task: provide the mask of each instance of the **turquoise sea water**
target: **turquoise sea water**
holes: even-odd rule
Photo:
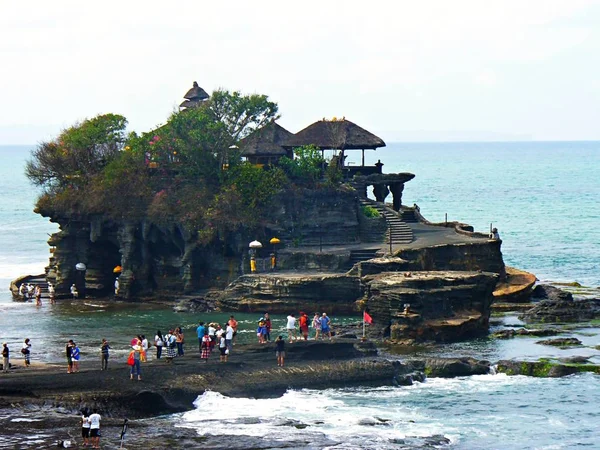
[[[276,439],[295,439],[289,427],[279,427],[269,411],[276,410],[278,417],[310,423],[303,432],[320,436],[312,448],[422,448],[428,436],[443,435],[451,448],[553,449],[600,448],[600,415],[596,412],[600,393],[600,377],[592,375],[542,380],[491,375],[452,380],[431,380],[411,388],[309,391],[291,392],[276,400],[223,399],[213,392],[198,399],[198,406],[231,404],[231,420],[221,429],[221,420],[207,428],[207,423],[192,412],[162,419],[168,422],[197,429],[199,433],[239,436],[240,442],[259,443],[266,432]],[[419,205],[424,216],[432,221],[459,220],[473,225],[479,231],[487,231],[491,223],[499,229],[503,242],[502,249],[506,263],[535,273],[541,280],[577,281],[586,286],[600,287],[600,234],[596,229],[600,221],[600,142],[529,142],[525,143],[415,143],[389,144],[386,148],[367,153],[367,164],[382,159],[385,172],[413,172],[417,177],[406,185],[402,202]],[[35,349],[46,348],[46,354],[36,356],[51,361],[59,357],[64,341],[73,336],[82,343],[83,357],[93,357],[101,333],[117,343],[134,330],[150,335],[158,327],[182,325],[192,329],[198,317],[137,305],[103,305],[88,301],[78,305],[36,306],[13,302],[7,289],[10,279],[26,273],[41,273],[49,255],[46,239],[57,227],[31,212],[37,194],[24,177],[22,169],[32,147],[0,147],[0,328],[0,338],[16,346],[27,336],[32,338]],[[513,357],[537,358],[559,352],[526,339],[499,342],[485,339],[456,344],[436,350],[437,355],[465,355],[494,360]],[[580,337],[587,348],[565,351],[564,355],[582,354],[599,360],[600,329],[590,328]],[[377,417],[389,419],[389,425],[373,426],[359,421]],[[250,337],[254,316],[243,316]]]

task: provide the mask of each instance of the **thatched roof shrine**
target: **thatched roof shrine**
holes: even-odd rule
[[[209,96],[204,89],[201,88],[195,80],[193,83],[193,87],[187,91],[187,93],[183,96],[186,100],[180,104],[180,108],[189,108],[197,106],[207,99],[209,98]]]
[[[341,150],[356,149],[375,149],[386,145],[384,141],[380,138],[350,121],[344,118],[338,120],[334,119],[329,121],[324,119],[310,125],[297,133],[285,146],[289,148],[312,144],[318,147],[322,150],[329,149]]]
[[[239,144],[242,156],[251,157],[255,157],[282,156],[287,155],[290,153],[282,146],[295,136],[292,133],[282,127],[273,120],[261,128],[256,130],[248,136],[241,140]]]

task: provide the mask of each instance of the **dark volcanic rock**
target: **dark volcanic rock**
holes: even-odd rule
[[[523,375],[537,377],[561,377],[582,372],[587,372],[600,373],[600,366],[588,365],[568,365],[550,362],[551,361],[522,361],[504,360],[497,363],[497,371],[509,375]]]
[[[445,271],[439,272],[383,273],[364,277],[363,281],[367,288],[368,299],[366,305],[373,319],[372,330],[377,330],[385,336],[389,335],[392,340],[413,339],[417,341],[452,341],[487,333],[489,324],[490,306],[493,300],[492,294],[497,278],[497,274],[481,272],[457,272]],[[405,304],[410,305],[408,313],[404,314]]]
[[[544,300],[540,302],[532,308],[519,316],[520,319],[529,322],[542,322],[546,323],[559,322],[580,322],[592,320],[600,317],[600,299],[584,299],[574,300],[559,299],[555,300]]]
[[[538,341],[536,343],[543,345],[563,347],[568,346],[574,346],[583,344],[579,339],[573,338],[557,338],[553,339]]]
[[[531,296],[533,299],[546,300],[551,300],[556,301],[561,300],[572,301],[573,297],[571,293],[562,290],[558,288],[551,285],[539,284],[532,290]]]
[[[434,377],[449,378],[461,376],[480,375],[489,373],[491,364],[489,361],[483,361],[470,358],[429,358],[421,360],[411,360],[406,363],[403,370],[415,370],[423,372],[429,377]]]
[[[509,329],[501,330],[493,334],[492,337],[503,339],[511,338],[517,336],[532,336],[539,337],[552,336],[563,333],[563,331],[558,329],[551,329],[547,328],[541,329],[529,329],[522,328],[518,329]]]
[[[582,356],[573,356],[571,357],[559,358],[559,361],[563,363],[570,364],[583,364],[588,363],[590,357]]]

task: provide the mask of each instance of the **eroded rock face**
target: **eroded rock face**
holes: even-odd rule
[[[363,282],[367,288],[367,300],[366,305],[373,319],[374,324],[373,329],[395,341],[409,339],[420,341],[430,340],[441,341],[457,340],[486,333],[489,325],[490,306],[493,300],[492,294],[497,278],[497,274],[481,272],[446,272],[383,273],[363,278]],[[410,305],[406,314],[405,305]]]
[[[535,286],[531,294],[531,298],[538,300],[567,301],[572,301],[573,297],[571,293],[550,285],[542,284]]]
[[[266,311],[285,314],[302,310],[311,313],[315,311],[339,314],[350,314],[355,313],[354,302],[363,296],[359,277],[342,274],[306,274],[302,275],[273,273],[268,274],[243,275],[225,289],[218,303],[223,310],[229,310],[249,312],[262,312]]]
[[[566,300],[562,295],[560,299],[552,300],[544,300],[535,305],[534,307],[519,316],[520,319],[529,322],[540,322],[544,323],[565,322],[580,322],[600,318],[600,299]]]

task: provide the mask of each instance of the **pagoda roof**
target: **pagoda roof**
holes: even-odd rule
[[[294,134],[282,127],[274,121],[270,121],[269,123],[253,132],[239,142],[242,156],[269,156],[286,155],[287,151],[283,146],[288,140],[294,137]]]
[[[200,101],[205,100],[209,98],[209,96],[204,89],[201,88],[195,80],[193,83],[193,87],[187,91],[187,92],[183,97],[188,100],[198,100]]]
[[[285,145],[287,147],[297,147],[307,145],[314,145],[321,149],[336,149],[340,150],[353,149],[373,149],[386,146],[385,142],[380,138],[350,121],[344,118],[337,120],[327,120],[323,119],[312,124],[295,134]]]

